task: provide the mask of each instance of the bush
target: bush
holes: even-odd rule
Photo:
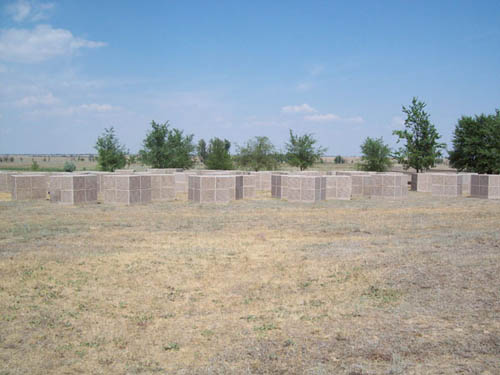
[[[360,165],[360,169],[367,171],[384,172],[388,170],[392,165],[391,156],[391,151],[389,147],[383,143],[383,138],[373,139],[368,136],[361,146],[362,156]]]
[[[341,156],[339,155],[335,157],[334,162],[336,164],[343,164],[345,163],[345,159]]]
[[[38,171],[40,168],[39,164],[34,160],[32,160],[31,170],[36,171]]]
[[[247,142],[246,146],[239,147],[236,159],[237,163],[243,167],[250,168],[255,171],[264,170],[272,170],[276,169],[277,164],[276,151],[274,146],[269,139],[270,138],[264,136],[260,137],[257,137]]]
[[[218,138],[212,138],[209,143],[205,164],[208,169],[223,170],[229,170],[233,169],[233,163],[229,151],[231,143],[227,140],[223,140]]]
[[[73,162],[67,161],[66,161],[63,168],[65,172],[74,172],[76,170],[76,166]]]

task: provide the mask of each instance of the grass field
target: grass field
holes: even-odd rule
[[[263,196],[253,201],[239,201],[223,206],[205,206],[179,201],[126,208],[99,204],[86,207],[66,207],[43,202],[10,202],[7,194],[0,195],[0,374],[351,374],[500,374],[500,202],[467,198],[439,199],[413,191],[406,202],[374,200],[332,201],[311,205],[292,204]]]

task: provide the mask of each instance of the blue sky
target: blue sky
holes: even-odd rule
[[[253,136],[268,136],[279,149],[288,140],[288,128],[299,134],[313,133],[330,154],[357,155],[365,137],[383,137],[386,143],[396,146],[392,130],[402,128],[401,105],[408,105],[414,95],[426,102],[428,111],[444,142],[450,145],[454,127],[459,116],[493,112],[500,106],[500,1],[296,1],[146,1],[0,1],[0,153],[91,153],[97,137],[107,127],[114,126],[118,136],[131,152],[138,151],[152,120],[163,122],[169,120],[172,125],[200,138],[222,137],[240,145]]]

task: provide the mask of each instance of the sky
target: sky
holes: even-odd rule
[[[359,155],[362,142],[368,137],[381,137],[392,147],[397,146],[392,130],[404,128],[402,105],[408,106],[414,96],[425,102],[432,121],[450,150],[455,125],[460,116],[494,112],[500,105],[500,1],[227,1],[76,1],[0,0],[0,153],[93,153],[97,137],[112,125],[121,143],[134,153],[139,150],[152,121],[167,122],[198,139],[227,138],[235,145],[242,145],[253,136],[267,136],[281,150],[289,137],[289,128],[297,134],[311,133],[330,155]]]

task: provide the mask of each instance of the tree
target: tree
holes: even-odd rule
[[[311,134],[305,134],[301,136],[295,135],[290,129],[290,139],[286,146],[287,156],[287,160],[290,165],[299,167],[301,171],[306,169],[316,162],[320,160],[326,149],[321,147],[315,147],[316,141]]]
[[[193,154],[195,147],[192,142],[193,135],[183,135],[183,131],[175,128],[171,129],[168,121],[161,125],[152,120],[151,125],[152,129],[147,134],[143,142],[143,149],[139,152],[142,162],[155,168],[190,168],[193,164]]]
[[[227,140],[222,140],[218,138],[212,138],[209,143],[205,164],[208,169],[224,170],[228,170],[233,169],[233,164],[230,153],[229,154],[230,142]]]
[[[345,163],[345,159],[340,155],[337,155],[334,160],[334,163],[337,164],[343,164]]]
[[[486,115],[482,114],[474,117],[463,116],[459,119],[454,132],[453,145],[453,149],[450,153],[450,162],[452,167],[462,171],[491,174],[500,174],[500,111],[498,108],[494,114]]]
[[[200,139],[197,146],[197,152],[199,159],[202,162],[200,163],[205,163],[205,161],[207,157],[207,150],[206,143],[204,139]]]
[[[403,105],[402,110],[407,116],[404,130],[396,130],[392,133],[398,136],[398,143],[402,140],[406,140],[406,145],[395,152],[394,155],[398,161],[402,164],[405,169],[412,167],[418,172],[429,169],[435,165],[437,159],[442,156],[441,149],[445,148],[445,144],[437,142],[440,137],[435,127],[429,120],[429,114],[424,111],[426,104],[413,97],[411,106],[407,108]]]
[[[392,165],[391,156],[391,151],[388,145],[384,144],[382,137],[375,139],[367,137],[361,147],[362,154],[360,166],[361,169],[367,171],[384,172],[388,170]]]
[[[125,146],[121,145],[115,134],[113,126],[108,129],[105,129],[103,134],[98,138],[95,147],[98,153],[97,160],[99,168],[104,171],[109,171],[113,172],[115,169],[119,169],[124,167],[126,163],[126,151]]]
[[[238,148],[238,154],[236,158],[237,163],[243,167],[257,171],[262,170],[271,170],[276,169],[277,164],[276,151],[274,146],[271,142],[268,137],[262,136],[257,136],[247,142],[245,146]]]

